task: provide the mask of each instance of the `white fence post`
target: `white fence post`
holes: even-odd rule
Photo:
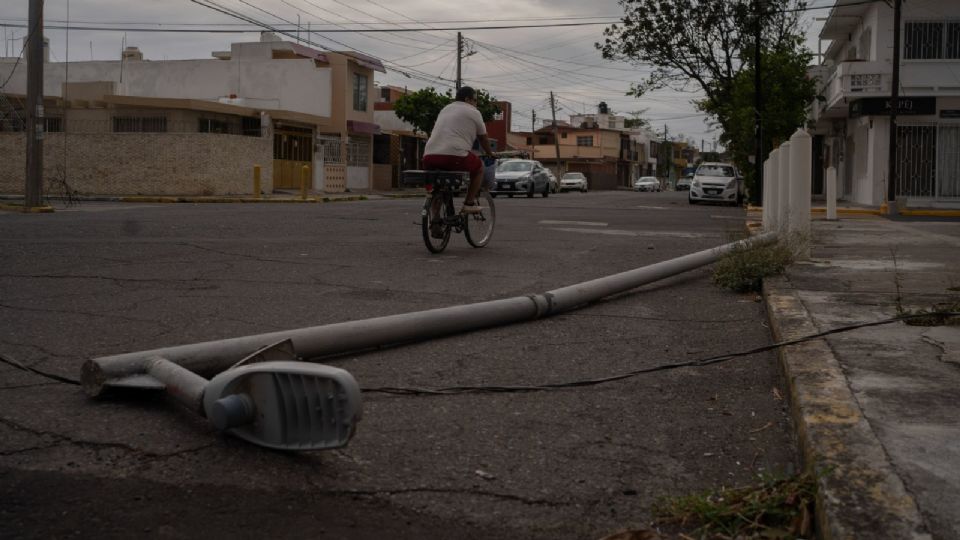
[[[796,238],[798,245],[798,258],[803,259],[809,258],[809,247],[812,171],[812,138],[804,129],[800,128],[791,136],[790,167],[791,182],[790,189],[790,232]]]
[[[769,158],[764,161],[763,165],[762,202],[762,227],[765,232],[769,232],[772,230],[771,225],[771,214],[770,210],[771,204],[771,159]]]
[[[790,170],[790,141],[782,143],[778,152],[778,178],[779,182],[778,197],[778,226],[780,231],[785,232],[789,231],[790,219],[790,187],[791,183]]]
[[[837,172],[835,167],[831,166],[826,170],[826,191],[827,213],[827,220],[837,220]]]

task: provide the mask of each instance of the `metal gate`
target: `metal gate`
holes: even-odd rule
[[[960,125],[940,125],[937,173],[938,194],[941,197],[949,197],[953,198],[960,197]]]
[[[897,127],[897,177],[896,196],[901,196],[930,198],[935,196],[935,190],[937,166],[937,125],[908,125]]]
[[[312,130],[308,128],[301,128],[290,126],[277,126],[274,135],[274,156],[273,179],[275,188],[299,189],[301,184],[300,176],[303,165],[312,165],[313,145],[313,137]]]

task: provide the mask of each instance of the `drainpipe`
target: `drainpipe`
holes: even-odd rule
[[[777,233],[769,232],[754,237],[632,270],[539,294],[319,326],[102,357],[89,360],[83,364],[81,376],[84,390],[91,396],[99,396],[112,381],[151,373],[149,358],[161,358],[195,374],[210,376],[227,370],[252,353],[289,339],[296,356],[305,359],[314,359],[330,355],[434,338],[473,330],[531,320],[565,312],[610,296],[713,263],[722,256],[734,250],[777,241]]]

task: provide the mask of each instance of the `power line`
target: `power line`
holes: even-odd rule
[[[510,25],[490,26],[446,27],[425,29],[421,28],[408,28],[404,27],[392,29],[375,28],[362,30],[347,28],[313,30],[314,32],[333,33],[394,33],[411,32],[424,33],[430,31],[459,31],[482,30],[503,30],[533,28],[552,28],[577,26],[614,24],[618,21],[609,21],[585,23],[562,23],[538,25]],[[259,30],[253,29],[227,29],[210,27],[204,28],[149,28],[141,26],[133,27],[117,27],[78,25],[71,25],[71,30],[140,32],[197,33],[233,33],[254,32]],[[13,23],[0,23],[0,27],[19,28],[26,28],[27,24]],[[55,29],[64,29],[67,27],[60,25],[47,25],[46,28]],[[289,31],[274,25],[273,30],[285,33]],[[292,25],[295,31],[297,24],[288,22],[287,25]],[[301,25],[301,30],[306,30]]]

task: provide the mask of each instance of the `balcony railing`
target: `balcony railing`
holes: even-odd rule
[[[826,78],[820,90],[825,99],[815,110],[821,115],[829,110],[846,110],[847,104],[844,98],[856,98],[860,97],[886,95],[890,94],[891,74],[891,65],[887,62],[848,61],[840,63],[832,68]]]

